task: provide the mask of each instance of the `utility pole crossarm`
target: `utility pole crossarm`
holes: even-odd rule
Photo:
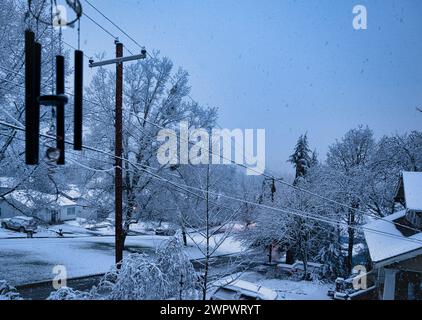
[[[146,52],[144,49],[141,54],[126,57],[122,57],[113,59],[96,62],[93,61],[95,60],[90,60],[89,63],[89,67],[91,68],[109,65],[114,64],[120,64],[120,63],[132,61],[144,59],[146,58]]]

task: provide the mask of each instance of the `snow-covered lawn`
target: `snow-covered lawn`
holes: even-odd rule
[[[327,294],[329,290],[332,290],[334,285],[330,284],[322,284],[318,282],[306,281],[297,281],[281,279],[269,279],[264,276],[254,272],[248,272],[240,277],[243,280],[249,281],[262,286],[275,290],[278,294],[278,300],[332,300]]]

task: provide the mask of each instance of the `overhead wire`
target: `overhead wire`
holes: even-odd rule
[[[231,196],[221,193],[217,193],[212,191],[183,184],[173,182],[159,175],[142,168],[142,165],[135,164],[130,160],[122,158],[123,161],[127,162],[137,169],[146,173],[160,180],[165,181],[169,184],[179,188],[184,188],[194,190],[213,195],[217,197],[221,197],[243,203],[283,213],[311,219],[317,221],[333,224],[331,220],[310,215],[301,210],[296,212],[291,211],[246,200]],[[395,234],[378,230],[363,226],[349,225],[341,221],[335,221],[334,224],[341,224],[349,228],[357,230],[365,230],[369,232],[391,237],[398,239],[415,243],[422,244],[422,240],[413,238],[409,238]],[[0,125],[6,126],[17,130],[24,131],[24,128],[0,121]],[[83,147],[89,150],[99,152],[103,154],[107,154],[115,157],[115,156],[106,151],[88,146]],[[51,137],[40,133],[40,136]],[[73,142],[65,141],[69,144],[73,144]]]

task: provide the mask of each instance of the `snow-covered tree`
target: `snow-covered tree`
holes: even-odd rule
[[[157,141],[157,134],[162,128],[178,130],[180,121],[187,121],[191,127],[210,127],[216,119],[216,110],[212,108],[203,108],[187,98],[190,90],[187,72],[181,69],[174,72],[172,63],[167,57],[160,57],[157,51],[153,57],[136,63],[126,65],[124,72],[124,100],[123,115],[124,121],[123,142],[123,157],[131,162],[124,161],[124,236],[127,235],[131,223],[143,217],[155,217],[162,211],[156,210],[158,202],[157,198],[163,190],[163,183],[157,180],[151,175],[142,170],[153,167],[158,169],[154,173],[170,177],[171,173],[168,167],[160,165],[157,160],[157,152],[160,145]],[[113,130],[102,130],[106,127],[112,127],[114,123],[114,101],[115,73],[101,67],[94,76],[87,93],[87,97],[91,102],[87,114],[89,130],[88,142],[92,142],[103,149],[113,152],[114,135]],[[113,190],[112,175],[98,173],[103,176],[101,183],[93,183],[93,188],[104,189],[104,196],[108,195],[109,202],[112,198],[111,191]]]
[[[331,146],[327,155],[327,170],[325,176],[325,183],[321,181],[325,186],[327,194],[330,198],[346,205],[347,206],[337,206],[339,218],[347,224],[348,243],[347,252],[346,265],[348,272],[351,272],[353,265],[353,248],[355,244],[356,227],[365,221],[362,212],[366,209],[365,204],[368,200],[368,188],[371,184],[371,177],[369,168],[376,146],[372,131],[367,127],[360,126],[356,129],[349,130],[342,139]]]
[[[98,288],[94,288],[92,292],[95,296],[101,296],[106,294],[107,299],[120,300],[157,300],[173,298],[178,299],[180,298],[185,299],[194,298],[196,293],[196,278],[194,269],[189,259],[183,250],[183,247],[178,238],[174,237],[159,248],[153,257],[142,254],[130,254],[124,258],[119,267],[115,267],[103,277]]]
[[[316,160],[312,157],[314,156],[309,148],[307,134],[305,134],[300,136],[295,147],[294,153],[290,156],[289,161],[295,168],[295,184],[300,177],[305,177],[309,169],[312,165],[312,162]]]

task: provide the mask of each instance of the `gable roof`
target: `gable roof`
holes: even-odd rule
[[[389,264],[388,261],[393,258],[397,261],[409,258],[404,256],[413,254],[418,255],[422,254],[422,232],[416,233],[411,236],[407,237],[402,234],[394,223],[405,216],[406,212],[404,209],[403,211],[397,212],[382,219],[379,219],[365,225],[364,234],[369,250],[372,262],[379,265],[384,265]],[[403,255],[403,259],[399,258]]]
[[[412,210],[418,211],[422,211],[422,172],[408,172],[404,171],[400,180],[396,196],[396,199],[400,200],[404,200],[407,209]]]
[[[65,197],[61,195],[56,196],[54,195],[44,193],[32,190],[16,190],[11,193],[5,196],[5,198],[11,199],[21,204],[28,208],[32,209],[36,208],[36,202],[45,203],[50,205],[65,206],[72,206],[76,205],[76,203]]]
[[[422,210],[422,172],[403,172],[403,180],[404,190],[406,205],[407,209],[414,210]]]

